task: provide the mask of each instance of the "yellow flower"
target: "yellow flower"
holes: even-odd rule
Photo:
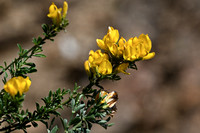
[[[102,107],[105,109],[109,107],[109,108],[113,108],[115,105],[118,99],[118,95],[117,92],[113,91],[109,93],[105,91],[101,91],[98,95],[97,93],[96,99],[95,97],[96,101],[101,97],[105,97],[104,98],[100,103],[106,103],[106,105]]]
[[[126,42],[126,40],[122,37],[121,37],[118,43],[118,55],[122,56],[124,51],[124,46]]]
[[[29,78],[29,77],[24,78],[21,76],[17,76],[19,77],[14,77],[7,82],[6,83],[4,86],[4,90],[10,94],[12,96],[14,96],[19,92],[20,95],[24,94],[23,93],[28,91],[31,84],[31,82]]]
[[[119,32],[116,28],[115,30],[114,28],[109,26],[108,29],[107,37],[105,38],[105,42],[108,43],[117,43],[119,39]]]
[[[114,43],[109,43],[107,44],[110,52],[114,57],[118,58],[122,57],[124,49],[124,46],[126,41],[122,36],[121,38],[118,42],[118,45]]]
[[[96,40],[98,46],[102,49],[106,51],[108,51],[109,50],[108,45],[115,44],[118,42],[119,38],[119,33],[117,29],[113,29],[115,28],[109,26],[108,28],[108,32],[107,33],[104,37],[103,40],[99,39]]]
[[[96,40],[98,46],[102,49],[107,52],[110,52],[114,57],[118,58],[122,57],[124,48],[124,45],[126,41],[122,36],[120,40],[119,37],[119,32],[118,30],[113,28],[114,27],[108,27],[108,31],[106,35],[104,36],[103,40],[99,39]]]
[[[142,60],[146,60],[151,59],[155,56],[155,52],[152,52],[150,53],[144,57],[143,56]]]
[[[123,63],[119,65],[114,71],[114,72],[119,73],[121,72],[128,75],[131,74],[126,72],[127,67],[128,69],[129,63]]]
[[[85,70],[88,76],[92,75],[91,74],[90,70],[89,61],[87,59],[84,64]]]
[[[89,77],[92,71],[94,74],[99,73],[103,75],[111,74],[112,72],[112,64],[110,63],[108,55],[106,53],[102,53],[101,50],[98,50],[94,52],[92,49],[89,53],[89,57],[87,61],[86,60],[84,65],[85,67],[86,72],[89,74]]]
[[[90,64],[91,67],[95,67],[99,66],[102,62],[104,60],[108,60],[109,58],[107,54],[101,52],[101,50],[98,50],[94,52],[92,49],[89,53],[89,57],[88,60]]]
[[[104,41],[100,39],[96,39],[97,44],[99,47],[100,48],[104,50],[104,51],[108,51],[109,50],[107,46],[104,42]]]
[[[98,67],[98,72],[103,75],[111,74],[112,72],[112,65],[109,60],[104,59]]]
[[[65,1],[64,0],[63,7],[63,18],[65,18],[67,14],[68,8],[68,3]]]
[[[154,52],[150,53],[150,51],[152,46],[151,41],[148,35],[141,34],[137,39],[137,37],[131,38],[125,43],[125,45],[123,55],[124,60],[132,61],[139,60],[144,60],[153,58],[155,55],[155,53]]]
[[[58,26],[59,26],[62,20],[62,18],[65,18],[67,13],[68,7],[68,5],[66,1],[64,1],[63,6],[63,11],[62,13],[62,8],[60,8],[58,9],[56,5],[53,3],[50,5],[49,10],[49,14],[47,16],[52,19],[53,23],[54,24]]]

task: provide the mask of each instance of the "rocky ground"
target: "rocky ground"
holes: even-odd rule
[[[156,51],[156,55],[154,59],[137,63],[138,71],[131,70],[131,75],[121,75],[123,79],[117,82],[107,81],[102,84],[109,90],[116,90],[119,94],[119,100],[117,104],[118,110],[112,121],[116,124],[107,131],[97,125],[93,128],[92,133],[100,133],[104,132],[111,133],[199,133],[200,127],[200,60],[198,56],[200,48],[199,42],[200,30],[200,0],[194,0],[122,0],[68,0],[69,6],[68,17],[70,24],[67,28],[67,32],[59,34],[54,43],[49,42],[44,47],[44,52],[48,57],[44,59],[31,59],[37,64],[38,72],[29,76],[32,78],[32,85],[30,91],[26,93],[26,97],[24,107],[33,110],[36,102],[41,102],[40,98],[46,96],[49,90],[55,90],[58,88],[72,88],[75,82],[82,86],[88,83],[87,76],[84,71],[83,63],[88,57],[88,53],[90,49],[96,50],[97,46],[95,42],[96,38],[103,38],[107,31],[107,27],[110,26],[119,29],[120,34],[127,39],[133,36],[137,36],[143,33],[148,34],[152,40],[153,47],[152,51]],[[42,30],[39,26],[43,23],[48,23],[51,21],[45,16],[48,12],[48,8],[52,1],[46,0],[19,0],[14,2],[13,0],[0,0],[0,7],[1,16],[0,27],[0,65],[2,65],[4,60],[10,62],[13,58],[17,56],[17,48],[16,44],[19,43],[25,48],[30,48],[32,44],[32,38],[41,35]],[[44,126],[40,125],[38,129],[31,129],[27,131],[33,133],[41,132],[45,132]],[[63,0],[58,0],[54,2],[61,7]],[[64,116],[68,116],[69,112],[62,112]],[[1,82],[0,87],[4,88]]]

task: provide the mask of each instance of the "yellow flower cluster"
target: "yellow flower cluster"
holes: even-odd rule
[[[150,52],[152,45],[151,41],[148,35],[142,34],[137,38],[138,37],[131,38],[125,43],[124,47],[123,56],[124,60],[130,61],[141,60],[145,60],[153,58],[155,56],[155,52],[150,53]]]
[[[152,45],[151,41],[148,35],[142,34],[138,37],[133,37],[129,39],[127,41],[122,37],[120,38],[119,32],[118,30],[113,28],[114,27],[109,27],[108,30],[107,34],[102,38],[104,39],[98,39],[96,40],[98,47],[106,52],[102,54],[101,50],[97,50],[95,53],[93,50],[90,51],[88,60],[86,61],[85,62],[85,70],[90,77],[92,72],[94,74],[98,73],[102,75],[114,74],[119,73],[130,74],[125,71],[129,67],[130,63],[141,60],[145,60],[153,58],[155,56],[155,52],[150,53]]]
[[[63,4],[63,9],[61,8],[58,9],[56,5],[55,5],[53,2],[49,8],[49,14],[47,16],[52,19],[53,23],[54,24],[58,26],[59,26],[62,20],[62,18],[65,18],[67,13],[68,8],[68,4],[65,0]]]
[[[24,78],[21,76],[17,76],[19,77],[14,77],[8,81],[6,83],[4,86],[4,90],[10,94],[12,96],[14,96],[19,92],[20,95],[24,94],[23,93],[28,91],[31,84],[31,82],[29,78],[29,77]]]
[[[142,34],[137,38],[138,37],[130,38],[127,42],[122,36],[119,40],[119,34],[118,30],[113,28],[114,27],[109,27],[108,30],[107,34],[104,36],[103,40],[99,39],[96,40],[98,46],[106,52],[110,53],[116,58],[124,57],[122,58],[126,61],[128,61],[145,60],[153,58],[155,55],[155,53],[154,52],[150,53],[151,48],[152,46],[151,41],[148,35]]]

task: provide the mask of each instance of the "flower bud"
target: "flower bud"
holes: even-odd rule
[[[101,91],[98,95],[97,93],[96,100],[100,98],[100,97],[104,97],[104,99],[100,102],[102,103],[106,103],[106,105],[102,108],[106,109],[104,108],[113,108],[115,105],[118,99],[118,95],[117,92],[113,91],[109,93],[105,91]]]

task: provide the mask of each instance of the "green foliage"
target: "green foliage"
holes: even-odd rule
[[[48,133],[55,133],[59,130],[58,126],[53,126],[56,118],[60,118],[64,129],[66,133],[80,133],[82,132],[89,133],[94,123],[98,124],[105,128],[106,128],[112,125],[107,123],[110,121],[110,117],[106,118],[111,112],[110,108],[104,109],[103,106],[107,103],[101,103],[100,100],[95,101],[96,94],[97,95],[103,87],[98,83],[102,80],[107,79],[118,80],[121,78],[116,75],[108,75],[106,76],[96,77],[90,81],[89,85],[81,90],[80,86],[75,85],[74,89],[70,90],[58,89],[54,92],[50,91],[47,97],[42,98],[43,105],[36,103],[35,111],[31,112],[27,109],[28,110],[22,110],[22,104],[24,100],[24,93],[21,97],[19,94],[12,96],[3,89],[0,92],[0,132],[11,132],[17,130],[22,130],[27,133],[27,128],[32,126],[37,127],[39,122],[43,123],[46,126]],[[24,49],[19,43],[17,46],[19,50],[18,57],[13,60],[8,66],[6,62],[4,62],[4,66],[0,66],[0,73],[3,77],[2,80],[5,85],[10,74],[10,78],[20,76],[26,77],[26,75],[30,73],[37,72],[36,64],[27,60],[33,57],[47,57],[42,53],[43,47],[47,40],[53,41],[58,32],[64,29],[68,24],[67,20],[63,19],[59,27],[54,25],[48,26],[50,25],[44,24],[42,25],[43,33],[44,37],[33,38],[33,42],[34,46],[29,49]],[[57,110],[67,108],[71,108],[71,118],[62,118],[60,112]],[[100,90],[93,89],[92,86],[97,86],[101,88]],[[52,115],[54,118],[48,123]]]
[[[119,80],[122,78],[116,73],[109,74],[105,75],[91,73],[93,74],[89,78],[89,83],[86,87],[82,88],[76,84],[73,89],[58,89],[54,92],[50,90],[48,96],[41,98],[43,104],[35,103],[35,109],[32,113],[28,109],[24,110],[22,108],[22,104],[24,100],[24,95],[18,95],[12,96],[3,89],[0,92],[0,132],[11,132],[17,130],[22,130],[26,133],[28,128],[32,126],[37,127],[39,122],[43,123],[46,127],[48,133],[55,133],[59,131],[58,125],[55,125],[55,120],[60,118],[65,133],[89,133],[92,128],[93,124],[97,124],[101,126],[106,129],[114,124],[113,123],[109,123],[112,117],[114,112],[116,111],[116,107],[104,107],[109,104],[103,101],[107,96],[97,97],[104,88],[100,84],[101,81],[107,79],[115,81],[115,80]],[[26,77],[28,76],[26,75],[37,71],[36,65],[34,62],[30,62],[29,59],[35,57],[39,57],[41,58],[46,57],[43,53],[43,46],[47,40],[54,41],[54,37],[69,24],[67,19],[62,18],[60,25],[51,25],[43,24],[42,27],[43,33],[43,37],[37,37],[32,40],[34,45],[29,49],[24,49],[19,43],[17,46],[19,50],[18,57],[13,60],[9,65],[4,61],[4,65],[0,66],[0,75],[2,75],[2,80],[5,85],[8,77],[15,77],[19,76]],[[63,118],[59,111],[66,108],[71,108],[71,118]],[[123,63],[123,59],[117,59],[112,56],[111,60],[114,69],[118,66]],[[128,62],[131,69],[138,69],[134,62]],[[95,85],[98,89],[94,88]]]
[[[41,53],[43,50],[42,46],[45,44],[46,40],[54,41],[53,40],[53,39],[57,34],[60,31],[65,29],[65,28],[68,24],[68,20],[63,19],[63,20],[60,26],[58,27],[54,25],[48,26],[50,25],[44,24],[42,25],[43,33],[44,37],[43,38],[39,36],[38,38],[33,38],[33,41],[34,45],[32,48],[28,49],[23,49],[21,45],[19,44],[17,44],[18,49],[19,47],[19,51],[18,53],[19,57],[14,59],[8,66],[6,62],[4,62],[4,66],[0,66],[0,74],[1,76],[4,72],[4,76],[2,80],[4,84],[7,82],[8,74],[7,72],[8,70],[11,76],[11,77],[15,77],[20,76],[26,77],[26,74],[30,73],[37,72],[36,65],[32,62],[27,62],[28,60],[29,59],[33,57],[46,57],[45,55]]]
[[[42,99],[44,105],[42,106],[38,103],[36,103],[36,110],[30,113],[27,108],[27,110],[22,110],[22,104],[24,100],[24,94],[21,96],[18,94],[13,97],[3,89],[0,92],[0,131],[9,132],[21,129],[25,132],[27,128],[32,127],[30,126],[36,127],[38,126],[37,122],[39,121],[46,125],[47,128],[51,128],[53,121],[49,127],[47,120],[49,120],[51,115],[60,116],[60,113],[56,110],[63,109],[63,106],[68,106],[68,104],[73,97],[77,90],[76,88],[72,94],[70,90],[64,90],[59,89],[55,92],[50,91],[48,96]],[[58,32],[65,29],[68,24],[68,20],[63,19],[60,26],[50,25],[44,24],[42,25],[43,33],[44,37],[33,38],[33,42],[34,46],[29,49],[24,49],[21,44],[16,44],[19,50],[18,57],[13,60],[8,66],[6,61],[3,66],[0,66],[0,73],[3,77],[2,80],[5,85],[9,74],[11,78],[14,77],[21,76],[26,77],[26,75],[30,73],[37,72],[36,64],[27,60],[33,57],[47,57],[41,53],[43,50],[43,46],[47,40],[53,41]],[[70,96],[69,101],[63,102],[64,95],[68,94],[70,92]],[[50,132],[54,133],[59,129],[55,126]]]
[[[53,124],[56,117],[60,117],[64,130],[72,133],[81,132],[89,132],[92,127],[92,123],[98,124],[105,128],[111,126],[107,123],[111,120],[109,116],[108,119],[104,120],[102,119],[111,113],[108,109],[103,109],[103,105],[106,105],[100,103],[100,99],[97,103],[94,98],[97,94],[97,91],[90,95],[92,97],[85,104],[86,95],[81,90],[80,92],[80,88],[76,83],[73,90],[58,89],[54,92],[50,91],[48,96],[42,99],[44,105],[42,106],[38,103],[36,103],[36,110],[30,113],[27,108],[27,110],[21,110],[21,104],[24,99],[23,95],[21,98],[19,95],[13,98],[9,94],[4,91],[2,92],[0,100],[0,104],[1,112],[0,111],[1,120],[0,124],[5,122],[9,125],[1,128],[0,127],[0,131],[4,131],[9,132],[20,129],[24,130],[24,132],[32,125],[33,127],[37,127],[39,121],[46,125],[48,132],[54,132],[58,131],[58,127],[56,125],[52,130],[51,128]],[[72,115],[68,122],[68,119],[63,119],[60,113],[56,110],[60,109],[64,109],[64,107],[69,107],[72,111]],[[48,121],[52,115],[55,116],[52,120],[48,126]],[[64,101],[63,100],[68,94],[68,100]]]
[[[4,131],[9,132],[13,131],[17,129],[21,129],[26,130],[32,123],[32,126],[37,127],[37,125],[39,124],[35,123],[39,121],[45,124],[48,129],[48,122],[44,120],[49,120],[51,115],[58,116],[60,116],[60,113],[56,110],[61,109],[63,109],[63,105],[65,105],[68,103],[62,103],[62,101],[64,97],[69,91],[70,90],[63,90],[59,89],[54,92],[52,92],[50,91],[48,96],[42,99],[44,103],[43,107],[42,105],[41,107],[40,104],[36,103],[36,109],[34,112],[30,112],[27,110],[20,110],[21,104],[18,104],[23,102],[24,98],[22,95],[22,97],[18,96],[12,97],[7,93],[6,94],[0,96],[4,96],[4,97],[0,99],[0,106],[2,109],[0,115],[2,120],[0,124],[1,124],[4,122],[8,123],[9,125],[10,126],[6,126],[0,129],[0,131]]]
[[[22,107],[22,103],[24,100],[24,96],[25,95],[21,96],[19,94],[14,97],[13,98],[10,94],[6,93],[3,89],[0,93],[0,118],[5,115],[7,115],[13,112],[18,112],[21,107]],[[0,124],[1,126],[1,122]]]

